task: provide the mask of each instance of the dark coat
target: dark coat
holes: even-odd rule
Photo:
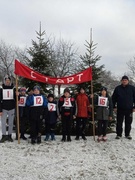
[[[130,109],[130,110],[134,108],[135,108],[134,106],[135,104],[135,87],[131,85],[128,84],[128,85],[124,87],[123,85],[120,85],[116,87],[114,91],[112,96],[113,108],[115,108],[116,106],[117,103],[117,107],[119,109]]]
[[[98,106],[98,100],[99,96],[98,95],[95,99],[95,105],[97,106],[96,109],[96,120],[109,120],[109,117],[112,117],[113,113],[113,107],[111,98],[108,96],[107,95],[108,100],[107,103],[107,107]]]
[[[57,113],[57,109],[54,111],[48,108],[47,107],[47,112],[45,118],[45,123],[48,124],[55,124],[57,121],[57,116],[58,118]],[[50,103],[56,105],[57,108],[57,102],[55,101],[52,102],[48,101],[48,106],[49,104]]]

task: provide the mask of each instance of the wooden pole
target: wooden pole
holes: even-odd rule
[[[91,79],[91,89],[92,99],[91,97],[92,101],[92,118],[93,132],[93,136],[95,142],[95,127],[94,114],[94,101],[93,88],[93,83]]]
[[[17,120],[16,118],[17,124],[17,130],[18,140],[18,144],[20,144],[20,128],[19,117],[19,113],[18,100],[18,96],[16,93],[16,116]],[[18,94],[18,77],[16,74],[16,91]]]

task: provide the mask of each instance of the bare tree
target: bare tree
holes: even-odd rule
[[[50,70],[53,77],[62,77],[70,75],[76,73],[78,68],[78,64],[80,63],[80,59],[78,54],[77,56],[77,49],[74,48],[74,44],[70,42],[65,41],[62,39],[60,39],[55,45],[55,39],[52,44],[51,42],[50,44],[50,48],[51,50],[50,55],[51,63]],[[60,85],[58,88],[58,93],[60,96]]]
[[[133,57],[133,60],[128,61],[127,64],[129,71],[127,74],[130,78],[130,79],[132,82],[133,83],[134,82],[135,84],[135,57]]]

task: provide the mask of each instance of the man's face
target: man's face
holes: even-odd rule
[[[123,86],[124,86],[128,85],[129,81],[127,79],[123,79],[121,82]]]

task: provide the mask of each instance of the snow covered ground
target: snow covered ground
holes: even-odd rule
[[[131,134],[134,140],[128,140],[123,137],[122,139],[118,140],[115,139],[116,134],[108,134],[108,141],[99,143],[93,141],[93,137],[87,137],[87,141],[85,143],[83,140],[77,141],[74,140],[75,137],[72,137],[72,142],[61,142],[61,136],[56,136],[56,142],[50,142],[52,141],[46,142],[42,141],[41,145],[32,145],[27,141],[20,140],[22,141],[19,145],[17,140],[12,143],[7,142],[0,145],[0,180],[135,180],[135,122],[134,120],[133,127]],[[42,136],[42,140],[45,138]]]

